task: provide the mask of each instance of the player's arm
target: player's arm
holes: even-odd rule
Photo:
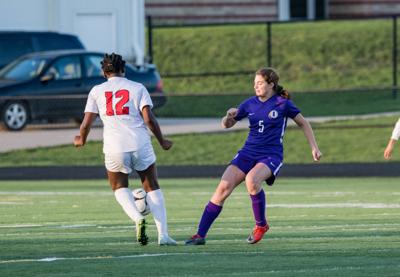
[[[396,124],[393,130],[392,135],[384,152],[384,158],[388,160],[389,159],[391,158],[392,152],[395,144],[398,139],[399,139],[400,135],[400,119],[399,119]]]
[[[170,140],[164,138],[157,120],[151,110],[150,106],[147,105],[143,107],[142,112],[142,116],[145,123],[154,135],[163,149],[167,150],[171,148],[173,144]]]
[[[310,124],[309,123],[301,114],[302,113],[298,113],[293,119],[298,126],[302,129],[307,140],[312,150],[312,154],[314,161],[319,161],[322,155],[322,154],[319,149],[312,129]]]
[[[388,160],[391,158],[394,146],[397,140],[391,138],[388,143],[388,144],[385,149],[384,152],[384,157],[387,161]]]
[[[238,112],[238,109],[236,108],[231,108],[227,111],[226,115],[222,118],[221,124],[223,128],[229,128],[233,127],[236,123],[237,121],[233,118],[235,118]]]
[[[80,127],[80,135],[74,137],[74,143],[75,147],[80,147],[85,145],[86,141],[92,125],[97,116],[97,113],[85,112],[85,114],[84,118]]]

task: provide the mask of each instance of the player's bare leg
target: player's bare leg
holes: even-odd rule
[[[229,165],[221,178],[220,182],[217,187],[216,190],[211,198],[211,202],[219,206],[223,206],[223,205],[225,201],[230,195],[233,191],[245,178],[245,174],[237,167],[233,165]]]
[[[111,187],[114,192],[115,197],[117,201],[121,206],[126,214],[134,221],[136,225],[136,229],[137,241],[142,245],[146,245],[148,242],[148,238],[146,234],[146,223],[144,218],[137,209],[135,204],[133,195],[130,189],[128,189],[128,175],[120,172],[113,172],[107,171],[108,177]]]
[[[146,199],[149,206],[155,222],[157,228],[158,234],[158,245],[177,245],[176,241],[171,238],[168,234],[167,217],[164,197],[162,192],[158,183],[156,167],[155,164],[151,164],[146,170],[137,172],[141,179],[142,185],[147,193]]]

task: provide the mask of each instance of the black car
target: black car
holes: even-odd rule
[[[84,46],[77,36],[69,34],[54,32],[19,31],[0,31],[0,69],[17,58],[28,53],[37,52],[70,49],[84,49]]]
[[[64,50],[34,53],[23,56],[8,65],[0,71],[0,114],[3,125],[10,130],[22,130],[29,121],[39,120],[56,121],[62,119],[74,119],[78,121],[82,119],[86,101],[89,92],[92,87],[105,81],[102,72],[100,62],[103,57],[103,53],[80,50]],[[151,95],[155,108],[162,106],[167,101],[162,89],[162,82],[158,72],[153,64],[147,64],[138,68],[127,63],[126,68],[126,78],[143,84]]]

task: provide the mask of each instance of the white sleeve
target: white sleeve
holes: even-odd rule
[[[153,107],[153,103],[149,94],[147,90],[143,85],[141,88],[141,96],[139,102],[139,107],[141,112],[144,106],[150,106],[151,109]]]
[[[396,124],[393,130],[392,134],[391,139],[398,140],[399,140],[400,136],[400,119],[399,119]]]
[[[90,92],[88,96],[88,97],[86,105],[85,110],[84,112],[99,113],[97,104],[95,99],[93,95],[94,95],[93,90],[94,92],[94,87]]]

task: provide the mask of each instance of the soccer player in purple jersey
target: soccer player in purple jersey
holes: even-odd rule
[[[254,244],[261,240],[269,228],[266,218],[266,199],[262,185],[264,180],[268,185],[272,185],[282,165],[283,157],[283,139],[288,117],[292,118],[303,131],[311,147],[312,156],[315,161],[319,161],[322,155],[316,142],[311,126],[301,114],[299,110],[289,98],[289,93],[278,84],[279,76],[273,68],[262,68],[255,73],[254,88],[256,95],[242,102],[238,108],[232,108],[227,111],[226,115],[222,120],[222,126],[230,129],[238,120],[248,117],[250,128],[246,142],[233,159],[225,171],[216,190],[205,208],[198,227],[197,233],[185,242],[186,245],[204,245],[207,232],[220,213],[225,201],[236,187],[244,180],[250,196],[255,220],[255,227],[247,239],[247,243]]]

